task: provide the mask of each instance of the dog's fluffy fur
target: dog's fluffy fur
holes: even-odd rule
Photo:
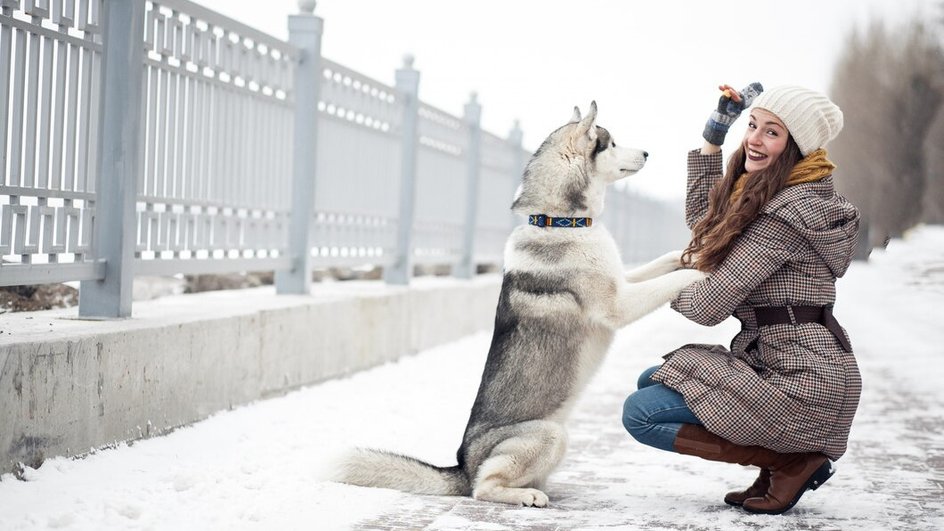
[[[412,458],[375,450],[355,450],[340,462],[334,479],[350,484],[397,489],[415,493],[449,495],[472,495],[477,499],[531,506],[546,506],[549,497],[540,489],[565,453],[567,437],[564,423],[578,395],[601,362],[616,331],[672,299],[686,286],[705,277],[698,271],[680,268],[680,252],[671,252],[624,276],[621,258],[613,238],[599,222],[588,228],[551,228],[526,225],[516,227],[506,244],[503,281],[496,314],[494,333],[477,396],[457,455],[458,465],[440,468]],[[512,210],[523,215],[542,214],[555,217],[598,217],[602,212],[606,185],[640,171],[648,155],[642,150],[618,147],[607,130],[596,125],[597,108],[594,102],[585,118],[576,107],[570,122],[551,133],[529,162]]]

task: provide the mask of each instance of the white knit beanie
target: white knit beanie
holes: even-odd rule
[[[779,86],[765,91],[754,100],[753,107],[767,110],[781,119],[796,142],[803,156],[823,147],[831,140],[836,137],[843,127],[843,114],[839,107],[833,103],[824,95],[818,92],[798,86]]]

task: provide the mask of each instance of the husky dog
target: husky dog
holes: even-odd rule
[[[356,485],[391,488],[420,494],[471,495],[476,499],[529,506],[545,507],[549,499],[542,489],[546,479],[565,455],[567,436],[564,424],[580,392],[600,364],[613,339],[614,332],[674,298],[686,286],[705,277],[701,272],[680,267],[680,252],[671,252],[625,275],[615,241],[603,226],[591,221],[602,212],[606,185],[635,173],[643,167],[648,154],[642,150],[618,147],[609,132],[596,124],[597,106],[593,101],[585,118],[576,107],[569,123],[552,132],[530,160],[512,210],[529,217],[530,223],[514,229],[505,247],[503,280],[496,313],[494,332],[481,381],[454,467],[437,467],[413,458],[376,450],[356,449],[338,463],[333,480]]]

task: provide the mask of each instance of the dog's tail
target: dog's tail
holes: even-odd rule
[[[389,488],[419,494],[467,496],[471,494],[470,480],[459,466],[437,467],[414,458],[383,451],[357,448],[337,459],[329,478],[338,482],[368,487]]]

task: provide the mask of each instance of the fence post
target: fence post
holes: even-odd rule
[[[295,65],[293,163],[293,186],[288,248],[293,264],[290,270],[277,272],[275,281],[277,294],[307,294],[310,290],[312,264],[311,255],[311,230],[313,217],[317,154],[318,106],[320,94],[321,78],[320,74],[323,19],[313,15],[316,5],[316,0],[298,0],[300,14],[288,16],[289,42],[299,49],[299,56]]]
[[[474,278],[476,273],[476,266],[474,258],[475,246],[475,235],[477,228],[477,221],[480,177],[481,171],[481,126],[481,106],[477,101],[477,94],[473,92],[468,103],[464,107],[464,120],[468,129],[468,146],[466,152],[467,174],[466,213],[464,224],[464,232],[462,253],[455,272],[456,277],[465,279]]]
[[[401,137],[400,205],[397,229],[397,248],[393,263],[385,270],[384,279],[388,284],[407,285],[412,274],[413,236],[413,226],[415,206],[415,185],[418,142],[418,116],[419,104],[418,93],[420,72],[412,68],[414,60],[413,55],[405,55],[403,68],[396,70],[396,84],[397,96],[402,106]]]
[[[79,316],[89,318],[117,318],[131,316],[136,234],[135,205],[141,123],[144,35],[144,2],[140,0],[109,0],[104,3],[102,22],[103,31],[102,108],[99,151],[100,171],[97,178],[93,251],[96,259],[105,262],[105,275],[103,279],[82,281],[80,285]]]
[[[508,135],[507,141],[510,145],[512,150],[512,162],[513,168],[510,176],[511,188],[511,193],[509,197],[508,207],[510,211],[510,206],[517,193],[517,189],[521,183],[525,167],[524,152],[522,144],[523,140],[523,132],[520,126],[519,120],[515,120],[513,126]],[[518,217],[514,212],[510,212],[511,225],[512,231],[519,223]]]

